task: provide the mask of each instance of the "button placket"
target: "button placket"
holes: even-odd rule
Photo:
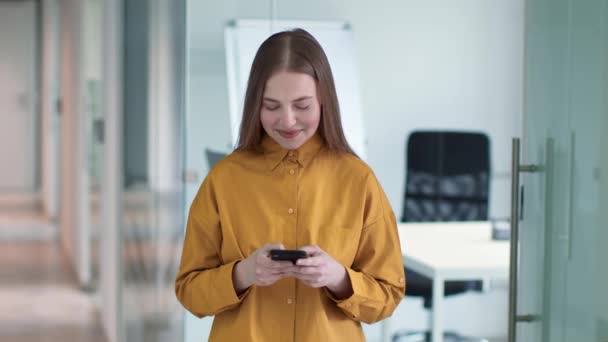
[[[288,233],[284,235],[285,241],[285,246],[291,246],[288,248],[296,248],[297,244],[297,223],[298,219],[297,215],[298,201],[298,177],[294,177],[297,173],[298,164],[297,157],[297,151],[289,151],[284,161],[285,173],[284,173],[287,186],[289,190],[289,195],[287,205],[287,220],[289,227],[285,227],[288,229]],[[296,287],[294,281],[294,286],[286,292],[286,308],[295,318],[296,304]]]
[[[298,183],[297,170],[298,166],[297,157],[297,151],[288,151],[287,155],[283,161],[284,178],[288,197],[288,201],[285,202],[284,213],[286,219],[285,223],[287,224],[283,242],[286,248],[296,248],[297,244],[297,225],[298,205],[297,201]]]
[[[287,154],[286,160],[290,162],[295,163],[297,164],[298,160],[298,152],[296,151],[289,151]]]
[[[297,151],[289,151],[286,165],[287,165],[289,175],[295,175],[296,173],[295,169],[297,166],[297,155],[298,155]],[[288,208],[288,212],[291,216],[297,213],[295,209],[297,205],[297,181],[298,180],[291,178],[290,182],[293,187],[294,193],[292,198],[294,199],[292,206]]]

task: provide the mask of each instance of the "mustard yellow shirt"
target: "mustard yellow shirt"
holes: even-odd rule
[[[405,279],[396,220],[388,201],[371,169],[354,155],[334,153],[325,148],[320,137],[316,135],[297,150],[287,151],[266,135],[259,151],[236,151],[221,161],[208,174],[190,208],[181,262],[176,281],[176,295],[185,308],[198,317],[215,315],[209,341],[231,342],[236,341],[365,341],[360,322],[372,323],[390,316],[404,295]],[[337,301],[327,289],[311,288],[293,278],[284,278],[270,286],[263,287],[254,285],[238,297],[232,282],[233,266],[267,243],[282,243],[286,249],[295,249],[307,245],[317,245],[346,267],[353,289],[352,297]]]

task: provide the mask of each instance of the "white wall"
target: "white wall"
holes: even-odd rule
[[[406,1],[398,8],[379,6],[357,7],[351,18],[358,41],[363,81],[364,104],[367,120],[369,162],[377,173],[397,214],[401,214],[405,164],[404,153],[406,136],[415,129],[451,129],[478,130],[489,134],[492,145],[492,165],[494,173],[492,187],[490,215],[496,217],[509,217],[509,174],[511,137],[520,135],[521,130],[523,59],[523,1],[434,1]],[[377,17],[383,18],[386,29],[378,33],[379,23],[369,19],[368,12],[377,12]]]
[[[302,2],[290,0],[277,2],[277,19],[290,19],[345,20],[352,24],[361,72],[362,98],[366,126],[368,161],[377,174],[397,215],[401,214],[404,179],[406,137],[412,131],[418,129],[462,129],[486,132],[491,137],[493,177],[490,216],[507,218],[509,214],[509,170],[511,137],[521,135],[523,56],[523,0],[496,1],[470,0],[454,2],[436,0],[426,1],[385,1],[381,2],[323,1]],[[228,115],[227,97],[220,88],[225,84],[225,72],[222,29],[227,20],[234,18],[268,18],[270,14],[270,1],[252,1],[241,7],[233,0],[219,4],[201,1],[191,2],[192,13],[195,21],[190,25],[193,78],[216,77],[211,88],[201,88],[194,92],[205,105],[193,110],[218,122]],[[219,128],[209,134],[209,145],[225,148],[230,138],[223,136],[225,130],[223,122]]]
[[[200,147],[195,156],[204,160],[204,148],[209,148],[221,151],[228,151],[232,148],[229,115],[228,98],[228,87],[226,73],[224,42],[224,27],[228,20],[238,17],[257,19],[263,19],[268,17],[269,1],[239,1],[232,0],[223,2],[197,1],[188,1],[188,20],[189,46],[188,51],[189,65],[187,73],[189,78],[188,111],[189,120],[196,120],[196,130],[189,133],[198,135],[197,143]]]
[[[31,1],[8,2],[4,1],[0,3],[0,40],[1,44],[0,57],[0,166],[0,192],[7,194],[34,194],[38,189],[37,170],[39,166],[38,160],[37,135],[38,131],[37,98],[37,80],[36,69],[37,61],[36,2]]]

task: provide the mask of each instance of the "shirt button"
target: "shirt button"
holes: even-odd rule
[[[404,278],[399,278],[399,282],[402,283],[404,283]]]
[[[291,208],[289,208],[288,211],[291,215],[292,214],[294,213],[294,210]]]
[[[294,173],[296,172],[292,169],[288,171],[290,172],[289,173],[292,175],[296,174]]]
[[[294,152],[293,151],[289,151],[288,154],[289,157],[293,157],[294,156]]]
[[[294,303],[293,302],[293,301],[290,297],[288,300],[287,298],[287,303],[290,304]]]

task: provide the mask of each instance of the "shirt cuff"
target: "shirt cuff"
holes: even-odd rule
[[[360,308],[358,304],[360,303],[361,299],[363,280],[363,275],[359,272],[357,272],[346,266],[345,268],[349,277],[353,292],[351,296],[347,298],[343,299],[338,299],[326,288],[324,288],[327,295],[330,299],[336,303],[338,307],[344,311],[350,318],[357,320],[360,314],[359,310]]]
[[[235,265],[242,260],[237,260],[227,264],[221,266],[221,271],[219,272],[217,281],[213,282],[214,286],[213,290],[217,297],[219,303],[225,303],[224,307],[231,307],[236,305],[240,303],[247,295],[250,291],[250,287],[244,291],[241,295],[237,295],[236,291],[234,287],[233,278],[233,273]]]

